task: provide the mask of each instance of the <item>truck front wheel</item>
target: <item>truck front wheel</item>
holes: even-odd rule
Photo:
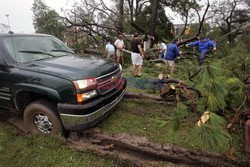
[[[24,111],[23,118],[26,127],[29,132],[35,134],[41,133],[48,134],[63,134],[64,129],[60,119],[57,113],[57,110],[55,105],[49,101],[45,100],[40,100],[33,102],[26,107]]]

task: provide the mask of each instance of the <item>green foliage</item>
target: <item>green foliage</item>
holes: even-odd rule
[[[229,133],[224,129],[226,121],[221,117],[215,114],[216,113],[211,113],[210,115],[210,119],[204,124],[203,124],[200,126],[195,127],[193,135],[194,135],[194,138],[199,146],[205,149],[205,150],[217,152],[225,152],[229,150],[230,148],[230,144],[232,140],[232,139]]]
[[[166,15],[165,10],[163,7],[159,6],[157,20],[157,25],[155,35],[156,41],[164,39],[162,38],[169,39],[167,40],[173,39],[173,36],[171,32],[173,25]],[[136,23],[140,26],[144,28],[146,32],[149,32],[150,28],[150,26],[144,26],[146,25],[150,25],[151,20],[152,6],[153,5],[148,5],[150,6],[147,6],[142,10],[136,18]]]
[[[247,27],[247,28],[243,30],[242,34],[239,38],[239,41],[241,41],[241,45],[245,47],[244,48],[248,50],[249,53],[250,51],[250,41],[249,43],[250,39],[250,26]]]
[[[226,99],[227,91],[225,86],[221,80],[222,80],[221,77],[222,74],[219,69],[220,65],[221,64],[212,64],[214,65],[203,66],[198,76],[196,81],[197,83],[196,87],[201,91],[204,97],[203,99],[204,101],[204,105],[206,106],[206,110],[208,110],[214,112],[221,110],[225,110],[224,109],[226,106]]]
[[[210,114],[210,118],[208,122],[208,124],[209,122],[211,126],[213,126],[221,128],[225,127],[226,122],[223,117],[220,116],[212,112]]]
[[[207,65],[209,66],[204,66],[202,67],[198,77],[199,77],[199,81],[202,83],[205,83],[214,81],[216,79],[218,72],[219,74],[218,68],[214,67],[216,66],[211,66]]]
[[[247,50],[243,44],[240,44],[235,47],[234,47],[230,50],[230,54],[226,57],[224,59],[224,68],[228,69],[231,71],[232,71],[234,77],[236,77],[242,80],[244,79],[244,71],[248,71],[248,72],[250,71],[249,67],[250,69],[249,63],[250,65],[250,54],[248,50]]]
[[[227,78],[225,85],[226,83],[226,87],[228,91],[228,94],[226,100],[227,100],[227,104],[232,107],[233,107],[237,108],[236,107],[240,106],[241,102],[242,104],[243,94],[243,83],[237,78],[229,78],[228,80]]]
[[[228,40],[223,34],[219,28],[214,28],[208,33],[207,37],[215,42],[216,42],[217,46],[217,51],[213,54],[215,54],[216,58],[222,58],[227,57],[230,53],[231,47],[228,42]]]
[[[51,9],[41,0],[35,0],[33,4],[32,10],[33,12],[33,24],[35,29],[37,33],[44,33],[53,35],[59,38],[59,39],[63,39],[64,35],[64,33],[66,30],[66,26],[59,20],[59,16],[57,12],[56,11]]]
[[[229,142],[231,137],[230,136],[228,133],[221,129],[213,126],[205,125],[203,125],[199,127],[196,127],[194,133],[197,136],[193,138],[196,139],[198,145],[204,149],[208,151],[220,152],[224,151],[228,151],[230,147]]]
[[[173,117],[172,119],[173,129],[174,131],[178,131],[180,129],[181,119],[186,118],[189,114],[188,107],[184,104],[180,102],[178,104],[177,102],[176,112],[175,112]]]
[[[216,112],[214,111],[224,110],[225,106],[226,108],[226,103],[225,98],[227,94],[227,92],[224,85],[223,85],[217,81],[214,81],[207,85],[206,91],[206,96],[205,100],[206,104],[208,110],[211,111]]]

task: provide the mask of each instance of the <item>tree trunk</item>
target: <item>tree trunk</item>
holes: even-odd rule
[[[153,0],[152,5],[151,21],[150,26],[150,31],[149,35],[154,37],[155,35],[156,26],[157,20],[157,14],[159,6],[159,0]],[[151,45],[150,47],[152,48],[154,44],[154,40],[151,41]]]
[[[119,32],[120,30],[120,33],[123,33],[123,26],[124,12],[124,0],[119,0],[119,20],[118,25],[119,23],[118,28]]]

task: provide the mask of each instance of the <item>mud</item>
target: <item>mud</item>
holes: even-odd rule
[[[0,122],[5,122],[9,120],[10,118],[14,117],[14,114],[8,110],[7,110],[0,108]]]
[[[234,159],[230,159],[225,156],[218,155],[214,154],[209,154],[201,152],[190,150],[184,148],[178,147],[168,144],[158,144],[150,142],[144,137],[139,137],[130,135],[125,133],[121,134],[113,135],[105,133],[101,133],[99,129],[93,128],[94,129],[87,130],[83,132],[71,132],[68,139],[68,145],[73,148],[81,150],[82,149],[89,149],[99,153],[103,155],[113,155],[118,157],[124,160],[129,160],[140,166],[144,164],[149,164],[155,166],[157,165],[157,161],[160,161],[177,165],[186,166],[210,166],[208,167],[219,166],[227,167],[236,166],[250,166],[250,161],[245,161]]]

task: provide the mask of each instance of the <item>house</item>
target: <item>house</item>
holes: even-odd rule
[[[172,32],[175,37],[180,36],[185,26],[185,24],[174,24],[174,30],[173,28]],[[184,35],[189,35],[190,33],[190,25],[187,25],[185,29]]]

